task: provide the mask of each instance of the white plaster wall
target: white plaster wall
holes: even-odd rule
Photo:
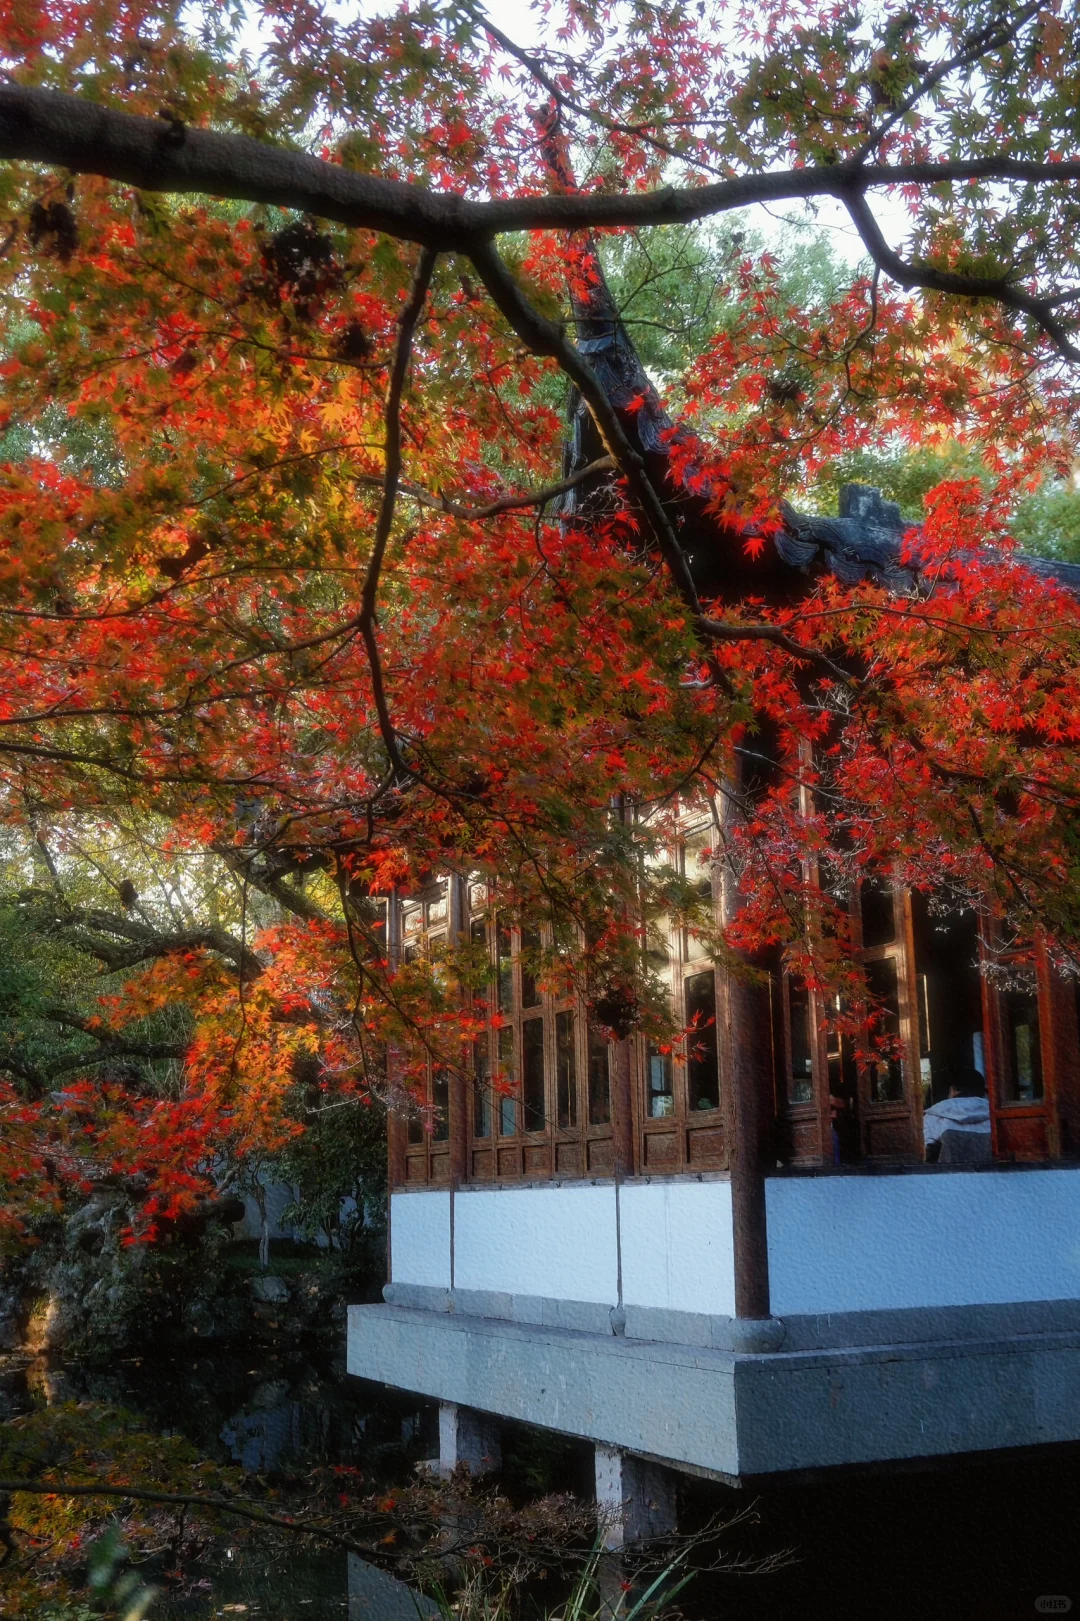
[[[734,1314],[734,1281],[730,1184],[725,1180],[688,1180],[627,1185],[621,1191],[621,1218],[625,1304],[717,1315]]]
[[[772,1309],[776,1315],[1080,1298],[1080,1170],[1033,1170],[1028,1172],[767,1179],[767,1201]]]
[[[618,1261],[614,1188],[611,1184],[462,1189],[454,1197],[454,1287],[612,1305],[617,1299]],[[726,1181],[694,1181],[623,1185],[620,1193],[624,1295],[626,1304],[723,1315],[734,1311],[730,1189]],[[392,1196],[393,1281],[449,1287],[449,1193],[409,1192]]]
[[[1080,1172],[1075,1169],[1011,1173],[769,1178],[767,1188],[772,1309],[777,1316],[1080,1298]],[[461,1189],[454,1198],[454,1285],[464,1289],[613,1304],[618,1296],[615,1197],[611,1184]],[[625,1304],[716,1315],[734,1313],[730,1188],[725,1179],[624,1184],[620,1197]],[[394,1281],[450,1289],[450,1193],[418,1190],[392,1196],[392,1272]]]
[[[613,1186],[582,1185],[462,1190],[456,1194],[454,1223],[455,1287],[614,1305],[617,1298],[617,1259]]]
[[[450,1193],[443,1191],[419,1191],[393,1195],[391,1201],[391,1277],[394,1282],[424,1285],[448,1290],[451,1286],[450,1247]]]

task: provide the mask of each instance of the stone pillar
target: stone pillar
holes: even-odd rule
[[[489,1415],[458,1404],[442,1402],[439,1407],[439,1473],[445,1477],[464,1465],[474,1477],[498,1471],[502,1467],[501,1442],[497,1422]]]
[[[605,1549],[612,1550],[672,1534],[677,1526],[675,1477],[673,1472],[633,1457],[617,1449],[597,1444],[595,1448],[596,1503]]]

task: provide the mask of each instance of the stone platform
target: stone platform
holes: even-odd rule
[[[630,1337],[626,1332],[558,1326],[462,1312],[450,1295],[440,1295],[441,1310],[394,1304],[355,1306],[349,1312],[348,1372],[439,1401],[557,1431],[607,1448],[730,1483],[826,1468],[948,1456],[1080,1440],[1080,1322],[1075,1302],[934,1312],[852,1314],[843,1324],[820,1319],[792,1322],[776,1351],[738,1352],[708,1343]],[[848,1344],[829,1343],[843,1327]]]

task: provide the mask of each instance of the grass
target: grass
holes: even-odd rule
[[[674,1602],[692,1579],[693,1573],[685,1568],[685,1555],[677,1555],[655,1575],[627,1581],[618,1556],[597,1547],[592,1550],[576,1577],[567,1599],[537,1614],[537,1621],[659,1621],[680,1616]],[[485,1573],[470,1573],[452,1600],[438,1585],[430,1592],[445,1621],[520,1621],[523,1606],[521,1590],[513,1580],[492,1579]]]

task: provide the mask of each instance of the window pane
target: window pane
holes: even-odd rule
[[[1034,1102],[1042,1099],[1043,1093],[1037,998],[1023,991],[1006,992],[1002,997],[1008,1056],[1007,1101]]]
[[[890,944],[896,939],[895,913],[892,891],[876,880],[865,882],[861,887],[860,896],[863,946],[868,949]]]
[[[410,1145],[423,1144],[425,1137],[422,1118],[410,1118],[408,1122],[407,1139]]]
[[[674,1114],[673,1063],[671,1055],[662,1053],[654,1046],[649,1046],[647,1058],[647,1113],[649,1118],[664,1118]]]
[[[512,1026],[506,1026],[499,1030],[498,1043],[498,1060],[503,1079],[512,1084],[516,1078],[514,1059],[514,1032]],[[516,1099],[511,1096],[499,1096],[499,1130],[501,1135],[514,1135],[516,1131]]]
[[[900,1027],[898,981],[896,962],[892,957],[870,961],[866,968],[868,987],[875,1004],[874,1010],[877,1014],[875,1036],[894,1042],[899,1037]],[[870,1085],[871,1099],[876,1102],[898,1101],[904,1097],[903,1067],[898,1056],[881,1057],[870,1065]]]
[[[433,1141],[446,1141],[449,1136],[449,1072],[441,1067],[434,1071],[432,1082],[432,1101],[434,1113],[433,1124]]]
[[[575,1127],[577,1123],[577,1087],[574,1013],[567,1011],[556,1015],[555,1025],[556,1043],[556,1093],[558,1126],[563,1129]]]
[[[716,1022],[715,976],[711,970],[686,979],[686,1023],[690,1027],[687,1038],[688,1106],[691,1111],[719,1108],[719,1085]]]
[[[648,923],[645,940],[645,953],[647,966],[654,973],[670,985],[671,957],[671,916],[666,913],[660,913]]]
[[[546,1123],[546,1110],[544,1056],[544,1021],[542,1016],[524,1021],[522,1027],[522,1075],[523,1130],[527,1132],[543,1131]]]
[[[491,1134],[491,1099],[488,1048],[486,1039],[482,1037],[473,1043],[474,1096],[473,1117],[474,1135],[479,1138],[488,1138]]]
[[[793,1103],[806,1103],[812,1099],[812,1048],[809,992],[806,987],[788,981],[788,997],[790,1032],[790,1070],[788,1080],[789,1101]]]
[[[538,932],[531,930],[521,930],[521,968],[522,1008],[537,1006],[542,1001],[537,987],[536,972],[538,959],[541,948],[541,938]]]
[[[685,878],[702,900],[711,901],[713,892],[711,848],[713,843],[712,829],[705,829],[688,836],[685,847]]]
[[[590,1027],[588,1035],[588,1113],[590,1125],[607,1125],[610,1121],[609,1051],[607,1039],[600,1031]]]
[[[498,1006],[505,1013],[512,1013],[513,1005],[512,941],[510,928],[500,924],[496,934]]]

